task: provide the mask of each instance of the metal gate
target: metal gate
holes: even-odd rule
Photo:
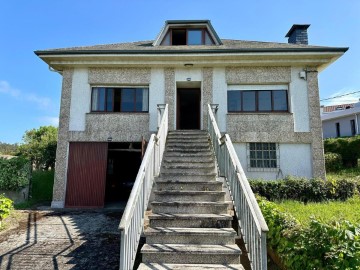
[[[65,206],[69,208],[99,208],[104,206],[106,178],[108,143],[83,142],[70,143],[69,148],[68,170]]]

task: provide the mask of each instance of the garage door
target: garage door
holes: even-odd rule
[[[85,208],[97,208],[105,206],[104,204],[107,162],[107,157],[108,143],[94,143],[70,143],[69,148],[69,152],[66,197],[65,207],[74,208],[74,207]]]

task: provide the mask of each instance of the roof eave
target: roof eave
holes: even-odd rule
[[[315,52],[324,53],[344,53],[350,48],[346,47],[331,47],[327,48],[268,48],[264,49],[262,48],[256,49],[252,48],[236,49],[216,49],[194,50],[129,50],[68,50],[38,50],[33,52],[38,56],[53,55],[86,55],[103,54],[101,55],[110,54],[136,54],[190,54],[213,54],[244,53],[270,53],[274,52],[279,53],[317,53]]]

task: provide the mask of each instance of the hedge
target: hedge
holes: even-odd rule
[[[321,179],[309,179],[289,176],[281,180],[249,180],[253,192],[271,201],[282,200],[295,200],[305,202],[309,201],[318,202],[329,200],[345,200],[352,197],[356,192],[357,187],[360,192],[360,183],[345,179],[337,180],[325,181]]]
[[[31,169],[30,164],[28,160],[22,157],[18,157],[10,159],[0,158],[0,190],[11,190],[15,191],[19,190],[28,184],[30,179]]]
[[[325,269],[343,270],[360,269],[360,225],[351,223],[347,221],[335,221],[330,224],[325,224],[318,220],[312,219],[308,227],[302,227],[296,219],[287,213],[281,212],[275,204],[263,198],[258,197],[259,206],[269,227],[269,231],[267,235],[267,245],[276,252],[287,269],[299,270],[308,269],[316,269],[320,270]]]
[[[324,147],[325,153],[336,153],[341,155],[342,159],[342,165],[346,167],[357,167],[358,165],[358,160],[360,157],[360,136],[354,136],[356,137],[340,138],[333,138],[324,140]]]

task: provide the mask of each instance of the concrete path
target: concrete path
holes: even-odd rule
[[[85,269],[118,269],[119,261],[119,244],[120,240],[118,228],[121,216],[119,212],[76,211],[68,212],[38,211],[31,211],[27,214],[27,218],[18,229],[12,231],[6,235],[0,236],[0,269],[4,269],[8,270],[13,269],[29,270],[42,269],[70,269],[74,270]]]

